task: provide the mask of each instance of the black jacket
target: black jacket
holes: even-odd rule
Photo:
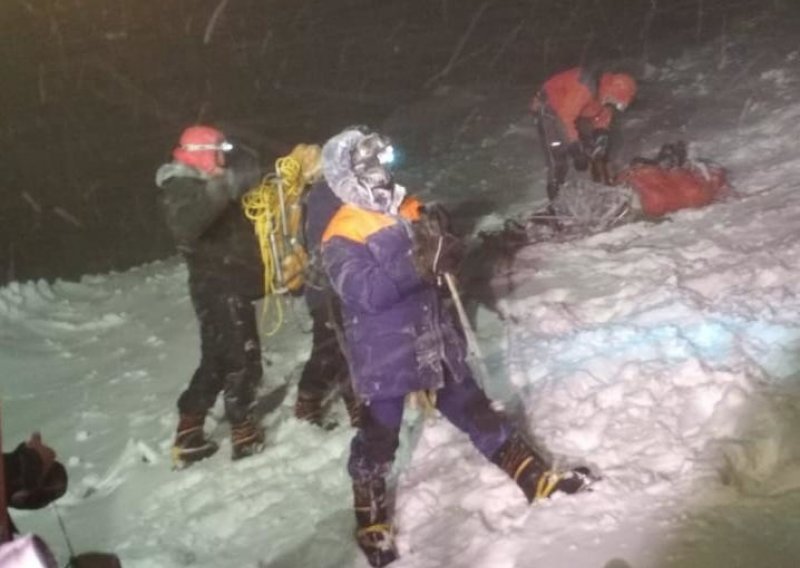
[[[194,168],[177,163],[162,165],[157,174],[156,183],[161,190],[160,200],[166,223],[173,235],[179,250],[186,260],[191,288],[211,286],[221,292],[241,295],[254,300],[264,296],[264,266],[252,223],[244,214],[239,201],[230,199],[225,178],[211,178]]]
[[[335,195],[325,181],[320,181],[313,185],[305,196],[303,204],[303,234],[306,251],[309,257],[309,263],[306,276],[306,284],[304,289],[306,302],[312,312],[327,307],[331,295],[335,294],[330,285],[321,260],[321,245],[323,235],[332,218],[342,205],[342,201]]]

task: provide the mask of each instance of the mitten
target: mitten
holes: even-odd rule
[[[433,226],[436,227],[436,232],[440,233],[447,232],[452,232],[452,222],[451,215],[443,205],[439,203],[423,204],[420,209],[420,217]]]
[[[447,231],[442,231],[439,223],[429,216],[424,216],[413,224],[414,234],[414,263],[418,273],[423,280],[432,283],[437,283],[438,276],[446,272],[456,273],[463,259],[465,250],[461,239]]]

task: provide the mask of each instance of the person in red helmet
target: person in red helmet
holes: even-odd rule
[[[255,421],[250,412],[262,374],[261,351],[253,302],[264,295],[264,270],[257,238],[240,205],[240,197],[260,181],[262,175],[256,158],[242,148],[237,148],[216,128],[201,125],[185,128],[172,154],[173,160],[159,168],[156,174],[156,184],[160,189],[159,198],[166,222],[187,265],[190,297],[199,323],[201,356],[200,363],[177,403],[179,418],[172,450],[173,463],[177,469],[207,457],[217,452],[218,444],[203,433],[206,415],[222,391],[226,416],[231,425],[232,459],[239,459],[261,451],[264,446],[264,431]]]
[[[587,170],[590,159],[607,158],[609,147],[609,132],[615,113],[625,111],[636,95],[637,83],[631,76],[624,73],[597,73],[583,67],[577,67],[557,73],[546,80],[532,101],[531,110],[537,115],[539,133],[547,169],[547,195],[552,204],[567,176],[569,158],[572,158],[575,169],[579,171]]]

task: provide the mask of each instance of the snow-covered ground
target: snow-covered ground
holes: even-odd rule
[[[640,99],[625,118],[627,153],[652,152],[665,142],[688,139],[693,153],[728,166],[737,195],[702,210],[680,212],[657,224],[634,223],[583,239],[535,244],[521,248],[491,310],[479,307],[475,325],[491,373],[486,387],[554,458],[562,463],[588,462],[604,475],[594,492],[529,506],[514,485],[444,420],[429,421],[409,410],[398,460],[396,519],[401,557],[393,567],[547,568],[794,567],[800,553],[800,307],[800,157],[796,148],[800,130],[800,55],[795,42],[772,38],[755,29],[724,45],[717,44],[647,66]],[[198,337],[179,259],[169,259],[121,273],[85,277],[80,283],[14,283],[0,289],[0,347],[5,445],[9,448],[39,429],[70,470],[70,490],[57,504],[75,550],[117,551],[125,567],[367,567],[354,544],[350,488],[345,466],[352,429],[323,431],[291,417],[298,369],[310,349],[309,321],[301,302],[289,306],[283,328],[265,340],[267,450],[256,457],[231,463],[225,422],[213,432],[223,445],[218,455],[179,473],[170,470],[169,449],[176,419],[174,402],[198,362]],[[422,194],[449,202],[489,203],[477,228],[489,228],[510,212],[530,209],[542,195],[542,173],[531,119],[524,116],[524,96],[480,107],[483,119],[503,127],[486,131],[476,143],[460,142],[435,165],[420,165],[416,176],[431,179]],[[65,560],[68,551],[54,510],[14,514],[21,528],[40,533]]]

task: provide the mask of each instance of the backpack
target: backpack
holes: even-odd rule
[[[634,159],[629,167],[616,175],[614,183],[631,189],[638,198],[638,208],[646,217],[659,217],[681,209],[703,207],[716,200],[728,191],[727,174],[724,168],[718,164],[707,160],[687,160],[687,148],[684,141],[663,144],[656,157],[652,159],[639,157]]]
[[[711,203],[727,192],[728,188],[726,171],[720,166],[712,162],[702,161],[689,161],[679,166],[667,168],[657,164],[637,163],[622,171],[616,177],[616,183],[629,188],[635,193],[638,199],[638,208],[646,217],[659,217],[681,209],[702,207]]]

